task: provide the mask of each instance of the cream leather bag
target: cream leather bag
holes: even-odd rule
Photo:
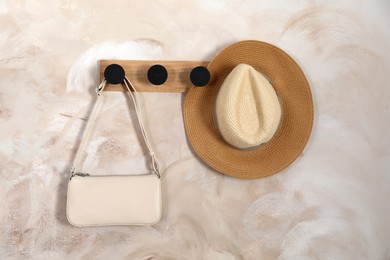
[[[105,79],[97,88],[98,97],[88,122],[75,158],[72,170],[71,170],[68,184],[67,201],[67,218],[70,224],[77,227],[94,226],[125,225],[143,225],[156,223],[160,220],[162,208],[161,200],[161,177],[159,167],[159,163],[148,140],[143,123],[141,109],[138,102],[137,93],[129,80],[125,76],[124,83],[128,90],[128,94],[134,105],[141,130],[151,158],[151,173],[139,175],[96,175],[79,172],[81,153],[86,147],[87,142],[91,134],[92,126],[98,115],[102,102],[103,90],[106,84]]]

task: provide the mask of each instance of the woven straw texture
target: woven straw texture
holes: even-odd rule
[[[215,57],[208,66],[211,76],[210,83],[205,87],[193,87],[186,96],[183,109],[184,124],[189,141],[197,155],[209,166],[219,172],[233,177],[249,179],[260,178],[274,174],[284,169],[294,161],[302,152],[309,138],[312,129],[314,112],[311,92],[307,79],[297,63],[287,54],[280,49],[268,43],[257,41],[242,41],[228,47]],[[270,141],[254,150],[243,150],[232,147],[222,137],[218,131],[214,117],[215,103],[219,90],[224,80],[231,71],[240,63],[246,63],[270,79],[280,99],[282,115],[278,131]]]
[[[226,78],[221,86],[216,99],[215,112],[215,119],[217,123],[217,127],[224,140],[235,147],[240,149],[251,148],[267,142],[273,137],[278,127],[281,116],[281,109],[276,92],[270,83],[264,76],[249,65],[245,64],[238,64]]]

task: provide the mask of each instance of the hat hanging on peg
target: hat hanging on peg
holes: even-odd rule
[[[193,84],[198,87],[202,87],[206,85],[207,85],[210,80],[210,74],[209,70],[205,67],[201,66],[198,66],[193,69],[190,74],[190,79]]]

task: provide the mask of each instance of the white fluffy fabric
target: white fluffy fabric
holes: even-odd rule
[[[390,259],[390,253],[390,137],[390,63],[389,2],[384,0],[364,1],[345,0],[328,2],[311,0],[295,1],[161,1],[66,1],[0,0],[0,259]],[[312,88],[315,105],[315,124],[310,141],[301,157],[287,169],[271,177],[255,180],[234,179],[215,172],[203,164],[192,151],[186,140],[181,113],[183,95],[152,93],[141,95],[150,138],[164,166],[163,189],[164,201],[162,221],[155,226],[137,227],[76,228],[69,225],[65,216],[67,175],[94,99],[93,88],[98,81],[98,59],[133,59],[208,60],[231,43],[246,39],[263,40],[282,48],[295,58],[307,76]],[[123,174],[145,170],[146,165],[142,145],[133,125],[134,114],[121,93],[110,94],[87,151],[84,168],[90,172]]]

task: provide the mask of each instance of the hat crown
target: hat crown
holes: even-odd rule
[[[237,148],[243,149],[253,147],[268,142],[274,135],[278,127],[281,116],[281,107],[276,92],[266,77],[251,66],[246,64],[239,64],[228,75],[221,86],[216,101],[216,114],[217,124],[220,132],[225,141]]]

